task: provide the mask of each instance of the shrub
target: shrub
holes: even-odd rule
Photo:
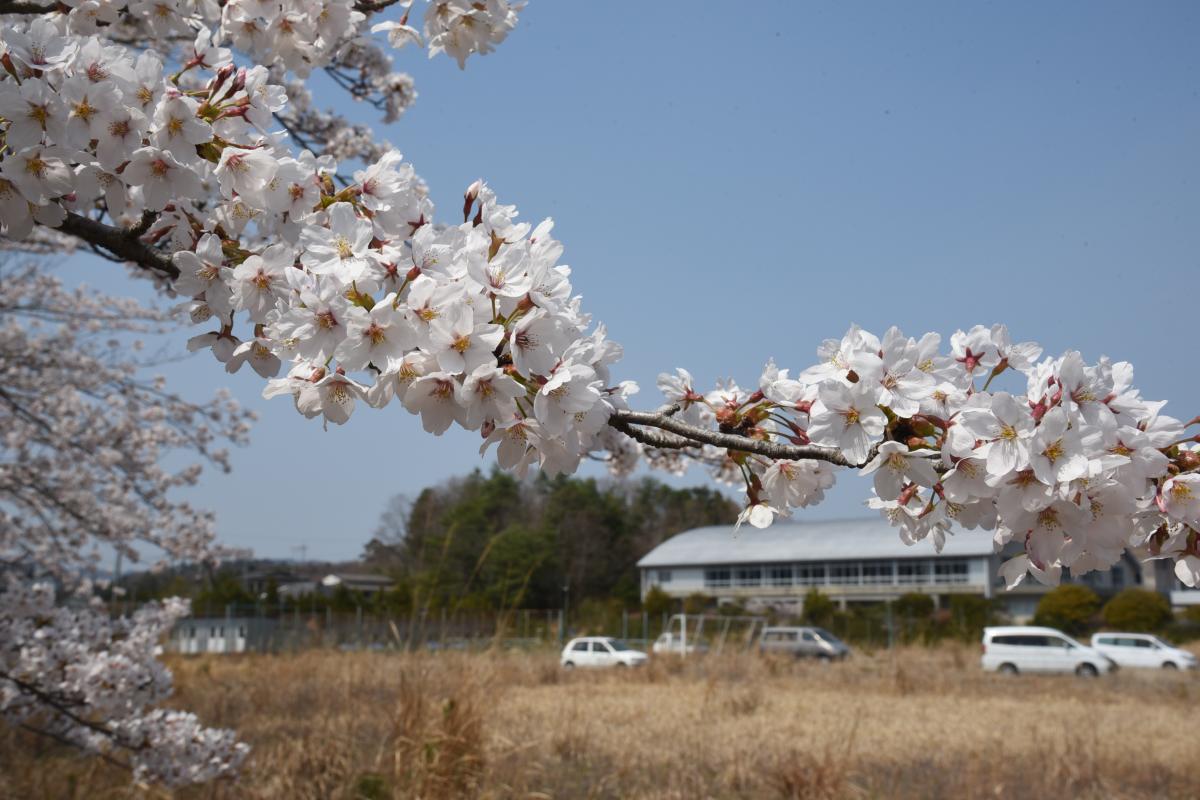
[[[1042,597],[1037,606],[1032,624],[1057,628],[1073,635],[1084,633],[1100,606],[1100,601],[1095,592],[1085,586],[1074,584],[1066,584],[1055,588]]]
[[[982,634],[982,629],[993,621],[994,603],[987,598],[973,595],[953,595],[949,601],[949,607],[953,629],[958,636],[967,640],[977,640]]]
[[[658,586],[653,586],[647,591],[642,603],[642,609],[650,616],[656,618],[661,616],[669,612],[671,607],[671,597],[662,589]]]
[[[1160,630],[1172,621],[1172,612],[1167,598],[1157,592],[1133,588],[1129,588],[1117,594],[1104,605],[1102,615],[1106,625],[1117,630],[1150,632]]]
[[[684,614],[701,614],[705,612],[708,607],[711,599],[706,595],[699,592],[688,595],[684,600],[683,605]]]
[[[825,626],[829,624],[833,618],[836,604],[817,589],[812,587],[805,595],[802,614],[804,621],[812,625]]]
[[[902,595],[894,602],[893,609],[897,616],[906,620],[920,621],[929,619],[934,610],[934,601],[932,596],[918,592],[910,592]]]

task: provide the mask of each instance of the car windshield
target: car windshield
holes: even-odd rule
[[[626,651],[632,649],[621,640],[611,639],[607,642],[614,651]]]
[[[824,629],[818,628],[814,628],[813,631],[820,639],[830,644],[836,645],[843,644],[836,636]]]

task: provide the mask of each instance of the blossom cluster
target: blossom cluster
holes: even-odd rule
[[[1056,583],[1064,567],[1076,574],[1112,567],[1128,547],[1140,548],[1151,557],[1173,558],[1179,579],[1193,587],[1200,579],[1200,437],[1187,435],[1182,421],[1162,413],[1164,402],[1144,400],[1134,386],[1131,364],[1104,359],[1088,365],[1076,350],[1055,358],[1041,358],[1042,348],[1034,343],[1013,343],[1003,324],[955,332],[945,353],[938,333],[911,339],[894,327],[881,338],[857,327],[818,348],[819,363],[793,376],[768,363],[754,391],[728,385],[702,395],[687,371],[661,375],[658,384],[683,421],[735,431],[752,440],[827,448],[834,462],[860,466],[860,474],[872,476],[874,495],[868,503],[896,525],[906,543],[931,538],[939,549],[955,527],[992,531],[996,548],[1016,551],[1000,568],[1010,588],[1030,574],[1043,582]],[[833,479],[828,464],[730,451],[717,467],[725,471],[734,463],[744,479],[750,501],[741,519],[763,528],[777,516],[820,500]],[[1015,393],[999,389],[995,382],[1010,384]]]
[[[5,602],[0,603],[0,717],[128,763],[137,780],[176,785],[213,780],[234,774],[248,752],[248,746],[237,742],[233,731],[204,728],[193,714],[154,707],[171,693],[171,673],[154,657],[158,641],[187,611],[186,603],[177,600],[146,604],[131,616],[112,619],[103,607],[84,601],[71,605],[56,604],[54,586],[48,582],[30,582],[9,574],[0,592]]]
[[[248,357],[264,375],[277,370],[280,355],[293,359],[287,377],[271,379],[264,395],[292,395],[300,413],[343,424],[360,401],[380,409],[393,401],[419,416],[426,431],[439,435],[454,424],[482,433],[485,449],[495,444],[501,466],[522,473],[534,462],[549,473],[574,472],[582,456],[620,440],[606,423],[613,408],[627,408],[626,398],[637,389],[629,383],[610,386],[609,366],[621,356],[621,348],[607,339],[603,327],[586,334],[589,319],[571,293],[568,268],[556,263],[562,247],[550,236],[550,220],[534,228],[514,220],[515,209],[499,204],[487,186],[478,183],[467,192],[467,221],[458,226],[421,225],[403,246],[382,243],[378,225],[393,201],[388,189],[403,183],[367,173],[360,176],[359,207],[375,206],[373,219],[364,218],[354,203],[338,202],[328,207],[329,227],[305,231],[297,270],[292,249],[277,244],[230,271],[227,285],[235,311],[246,310],[263,332],[254,342],[224,345],[229,370]],[[191,263],[190,253],[176,258]]]
[[[156,707],[170,690],[170,676],[154,658],[159,639],[184,609],[178,603],[148,607],[132,617],[110,621],[106,608],[96,606],[91,583],[83,577],[95,571],[101,550],[119,553],[130,562],[157,550],[173,559],[210,561],[220,556],[212,516],[175,497],[176,490],[196,484],[204,461],[228,470],[224,444],[245,442],[249,415],[225,397],[204,405],[185,401],[139,367],[135,336],[164,327],[165,314],[86,289],[69,291],[37,265],[11,266],[0,261],[0,527],[0,559],[5,565],[5,581],[0,584],[0,717],[126,762],[140,777],[169,782],[203,780],[231,773],[245,753],[229,732],[205,729],[193,715]],[[68,602],[55,606],[55,588]]]
[[[205,230],[220,226],[225,237],[240,238],[253,220],[253,235],[270,236],[277,225],[297,227],[313,212],[320,183],[334,173],[332,163],[290,150],[289,133],[301,144],[355,157],[381,154],[367,131],[308,108],[307,90],[298,81],[320,66],[349,85],[356,97],[372,97],[393,120],[415,96],[410,77],[390,72],[390,62],[369,37],[368,16],[350,0],[312,2],[236,0],[220,5],[193,1],[110,3],[89,0],[29,19],[6,17],[0,40],[0,110],[5,148],[0,163],[0,231],[12,240],[27,237],[35,223],[58,228],[71,212],[86,215],[98,211],[124,227],[133,227],[146,214],[167,216],[153,237],[187,238],[183,225]],[[515,24],[517,7],[501,0],[480,3],[434,0],[429,6],[425,28],[432,54],[446,51],[462,63],[469,54],[490,51]],[[416,30],[400,22],[374,25],[399,44],[423,40]],[[112,41],[121,32],[168,45],[137,50]],[[254,65],[249,68],[234,67],[235,50]],[[301,103],[288,112],[289,87]]]

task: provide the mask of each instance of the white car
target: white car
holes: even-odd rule
[[[583,637],[570,640],[561,652],[561,667],[568,669],[577,668],[626,667],[640,666],[646,663],[648,657],[646,653],[631,648],[621,640],[610,637]]]
[[[1191,652],[1173,647],[1152,635],[1139,633],[1122,633],[1106,632],[1093,635],[1091,641],[1093,647],[1123,667],[1175,669],[1194,669],[1198,667],[1197,657]]]
[[[652,645],[652,652],[656,654],[672,654],[681,655],[685,653],[683,641],[679,634],[664,631]],[[690,637],[686,646],[686,654],[704,653],[708,652],[708,646],[703,642],[697,643]]]
[[[1024,673],[1071,673],[1090,677],[1117,670],[1117,664],[1098,650],[1084,645],[1061,632],[1051,628],[1032,626],[1000,626],[984,628],[981,665],[984,670],[1013,675]]]

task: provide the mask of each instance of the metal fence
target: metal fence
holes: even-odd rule
[[[488,647],[525,648],[562,643],[576,635],[605,635],[621,637],[635,646],[647,646],[669,626],[668,616],[654,617],[640,611],[625,611],[602,620],[577,619],[567,623],[562,609],[524,609],[505,611],[424,610],[408,614],[394,614],[361,606],[349,611],[336,611],[330,607],[305,609],[302,603],[275,607],[230,605],[220,609],[197,607],[191,616],[180,621],[171,633],[167,650],[184,653],[291,652],[314,648],[332,648],[348,650],[399,650],[480,649]]]

